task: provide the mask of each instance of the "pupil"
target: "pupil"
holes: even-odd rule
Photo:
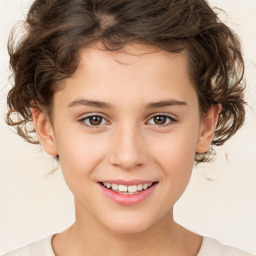
[[[166,120],[166,117],[164,116],[158,116],[154,117],[154,119],[155,123],[159,125],[164,124],[165,124]]]
[[[102,118],[98,116],[92,116],[94,117],[90,117],[89,121],[91,125],[100,125],[102,120]]]

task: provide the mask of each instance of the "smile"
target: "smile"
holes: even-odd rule
[[[125,194],[134,194],[138,193],[143,190],[147,190],[148,189],[156,183],[156,182],[147,183],[134,185],[125,185],[121,184],[107,183],[100,183],[106,188],[112,190],[118,193]]]
[[[115,180],[117,181],[99,182],[98,183],[100,189],[107,198],[116,203],[120,205],[127,206],[138,204],[143,201],[150,197],[154,192],[158,186],[159,182],[131,181],[127,182],[123,181],[119,181]],[[122,183],[127,183],[125,184]]]

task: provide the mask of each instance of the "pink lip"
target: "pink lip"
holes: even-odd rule
[[[121,205],[128,206],[134,205],[139,203],[141,202],[150,196],[154,191],[158,184],[158,183],[153,184],[151,187],[145,190],[143,190],[135,194],[124,194],[118,193],[110,189],[105,188],[101,183],[98,183],[99,186],[102,192],[110,199],[116,203]],[[123,184],[125,183],[120,183]],[[140,184],[142,183],[137,183]]]
[[[130,185],[137,185],[141,184],[150,183],[156,182],[157,181],[142,180],[136,179],[128,181],[119,179],[117,180],[107,180],[101,181],[99,182],[105,183],[118,184],[118,185],[120,184],[129,186]]]

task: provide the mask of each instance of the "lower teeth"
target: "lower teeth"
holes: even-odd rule
[[[123,194],[136,194],[140,192],[123,192],[115,191],[115,192]]]

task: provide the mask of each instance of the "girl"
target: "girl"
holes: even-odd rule
[[[242,126],[244,119],[243,79],[244,67],[239,40],[234,33],[218,19],[215,13],[204,0],[136,0],[74,0],[36,0],[31,7],[27,17],[27,34],[16,47],[12,37],[9,43],[10,62],[15,78],[15,83],[8,95],[8,106],[7,123],[17,128],[18,134],[31,143],[41,143],[45,151],[59,161],[66,183],[74,195],[76,215],[75,223],[68,229],[6,255],[39,255],[74,256],[101,255],[105,253],[109,255],[214,255],[250,255],[237,249],[225,246],[212,239],[200,236],[175,223],[173,216],[173,207],[188,185],[194,163],[208,162],[214,154],[213,145],[220,146]]]

